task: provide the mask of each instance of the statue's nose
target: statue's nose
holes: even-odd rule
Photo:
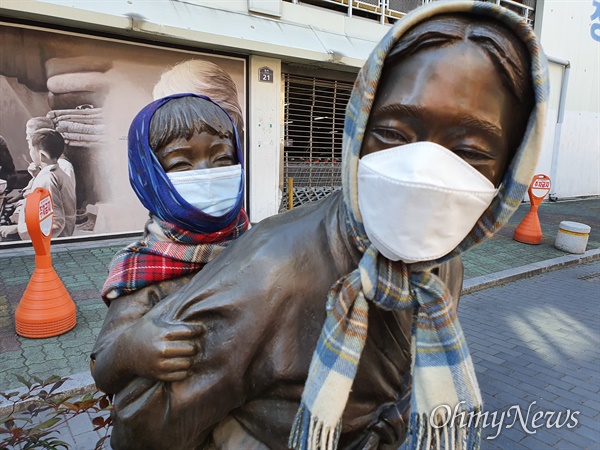
[[[193,170],[207,169],[213,167],[213,164],[207,159],[203,159],[196,161],[194,165]]]

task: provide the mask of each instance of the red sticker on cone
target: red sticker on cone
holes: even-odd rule
[[[40,230],[44,236],[49,236],[51,232],[52,228],[53,218],[53,207],[51,198],[52,197],[48,196],[43,198],[40,202],[39,206],[39,210]]]
[[[543,174],[536,174],[533,178],[528,191],[531,202],[538,204],[549,194],[551,187],[551,181],[549,177]]]

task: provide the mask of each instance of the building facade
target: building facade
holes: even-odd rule
[[[190,58],[217,64],[234,79],[245,116],[244,143],[246,159],[247,208],[254,223],[291,206],[320,198],[340,187],[341,141],[345,109],[355,76],[372,49],[391,26],[408,11],[429,0],[339,0],[230,0],[226,2],[205,0],[118,0],[114,1],[4,0],[0,5],[0,133],[6,140],[18,170],[26,171],[28,151],[24,128],[31,117],[47,117],[68,140],[67,154],[78,176],[77,204],[79,215],[75,235],[102,235],[142,230],[147,215],[128,186],[126,137],[129,124],[137,111],[152,99],[152,90],[161,73]],[[599,113],[600,7],[597,1],[498,0],[532,23],[551,61],[551,108],[538,172],[550,175],[554,183],[552,195],[556,199],[600,194],[600,132]]]

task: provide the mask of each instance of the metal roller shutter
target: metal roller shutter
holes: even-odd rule
[[[293,203],[295,207],[307,202],[318,200],[341,188],[341,165],[342,143],[345,109],[350,97],[353,83],[345,81],[335,81],[288,74],[284,74],[284,151],[283,196],[280,210],[288,209],[288,179],[293,180]]]

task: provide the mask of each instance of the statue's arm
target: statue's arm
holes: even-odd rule
[[[92,361],[92,374],[98,387],[105,392],[112,393],[118,392],[137,375],[141,375],[146,365],[144,360],[140,356],[139,341],[146,339],[140,333],[141,319],[159,302],[170,293],[180,289],[191,277],[182,277],[178,279],[162,282],[142,289],[130,294],[116,298],[111,303],[91,355]],[[155,330],[157,334],[165,334],[166,330]]]
[[[135,375],[130,369],[129,359],[128,355],[130,348],[128,341],[129,336],[127,330],[153,307],[152,290],[147,288],[113,300],[109,308],[91,355],[92,363],[92,375],[99,389],[108,393],[116,393],[128,383]]]

